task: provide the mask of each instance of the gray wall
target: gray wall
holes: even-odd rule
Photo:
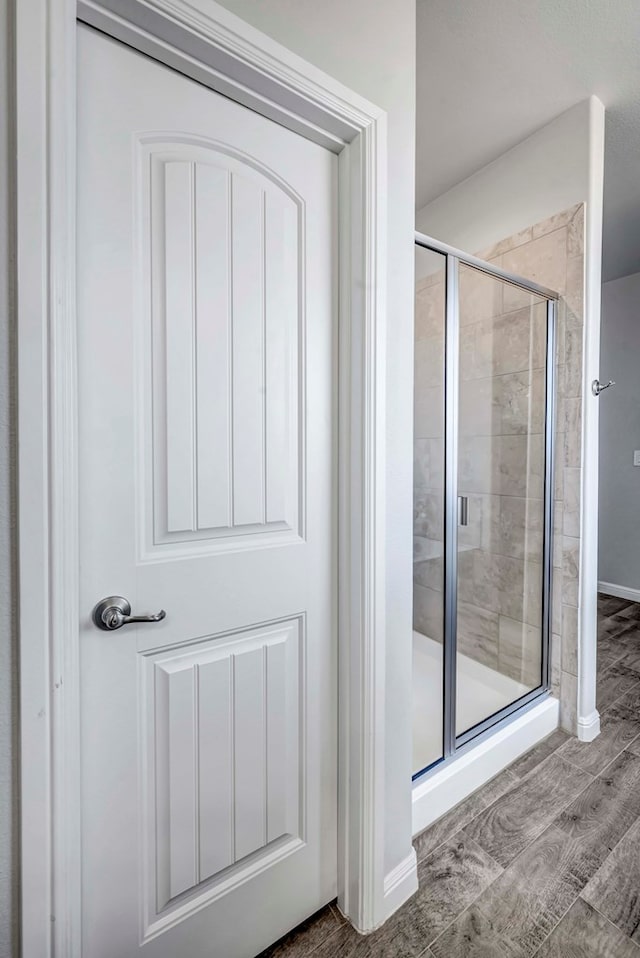
[[[17,807],[17,662],[13,611],[15,590],[14,557],[14,522],[15,508],[13,475],[14,427],[14,380],[11,361],[14,329],[11,297],[13,216],[9,178],[12,126],[9,107],[13,68],[8,39],[13,33],[10,10],[11,0],[0,0],[0,958],[13,958],[18,955]]]
[[[640,590],[640,467],[633,467],[633,451],[640,448],[640,272],[602,285],[602,311],[600,380],[614,379],[617,385],[604,393],[600,399],[599,520],[599,581]]]

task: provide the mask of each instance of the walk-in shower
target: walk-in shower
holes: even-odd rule
[[[556,293],[420,234],[416,234],[415,392],[414,423],[414,749],[414,778],[454,755],[487,730],[548,691],[553,480],[554,344]]]

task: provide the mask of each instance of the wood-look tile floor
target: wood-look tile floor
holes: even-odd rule
[[[260,958],[511,958],[640,958],[640,606],[621,599],[598,596],[599,627],[598,706],[601,716],[601,735],[588,745],[557,731],[415,838],[419,880],[419,891],[379,931],[364,937],[357,934],[331,904],[262,954]]]

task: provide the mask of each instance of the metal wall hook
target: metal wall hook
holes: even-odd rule
[[[598,397],[604,390],[616,385],[615,381],[610,381],[604,385],[600,383],[598,379],[594,379],[591,386],[592,393],[594,397]]]

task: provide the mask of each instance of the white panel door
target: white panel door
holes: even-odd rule
[[[333,154],[91,29],[79,26],[78,121],[78,257],[81,531],[83,958],[130,958],[140,952],[153,958],[250,958],[336,895],[336,730],[335,353],[337,165]],[[105,596],[126,596],[135,615],[166,610],[165,619],[103,631],[91,620],[93,606]]]

